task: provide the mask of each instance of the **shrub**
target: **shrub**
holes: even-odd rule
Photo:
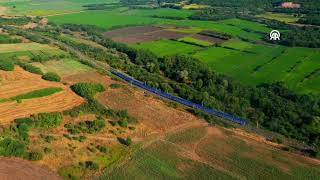
[[[35,66],[34,66],[31,64],[20,62],[17,64],[25,70],[29,72],[41,75],[43,75],[43,73],[41,69]]]
[[[120,143],[126,145],[126,146],[130,146],[132,143],[132,139],[129,137],[125,139],[120,137],[117,138]]]
[[[38,126],[42,128],[51,128],[59,126],[63,120],[63,117],[61,113],[59,112],[54,112],[50,113],[40,113],[35,117],[37,125]]]
[[[15,123],[18,125],[23,124],[28,124],[26,125],[31,126],[33,123],[33,119],[31,118],[17,118],[19,119],[15,119]]]
[[[43,157],[43,155],[39,152],[30,152],[29,154],[28,152],[26,159],[33,161],[37,161],[42,159]]]
[[[71,86],[71,89],[76,93],[81,96],[86,98],[89,99],[93,98],[96,94],[96,93],[105,91],[105,89],[103,85],[102,84],[88,83],[78,83],[76,84]]]
[[[43,151],[44,151],[45,154],[48,154],[52,152],[52,149],[51,149],[47,147],[45,147]]]
[[[122,87],[122,85],[118,84],[112,84],[109,86],[113,89],[117,89]]]
[[[91,170],[98,170],[99,169],[99,165],[96,163],[92,161],[85,161],[84,166],[84,168]]]
[[[122,120],[118,121],[118,123],[120,127],[127,128],[128,126],[128,121],[126,120]]]
[[[98,145],[97,148],[100,152],[105,153],[109,152],[108,151],[108,150],[107,146],[103,145]]]
[[[0,155],[4,156],[8,156],[23,157],[26,153],[26,148],[24,144],[17,140],[10,138],[4,138],[4,139],[0,141]]]
[[[57,74],[53,72],[49,72],[45,74],[42,76],[42,79],[50,81],[60,82],[61,80],[60,76]]]
[[[90,133],[90,134],[98,132],[104,128],[105,126],[106,125],[104,120],[101,120],[97,119],[99,120],[87,121],[83,121],[77,124],[66,124],[65,127],[68,131],[69,133],[74,134],[78,134],[82,132],[85,133]]]
[[[44,141],[48,143],[50,143],[54,141],[55,140],[57,139],[53,136],[49,135],[45,135],[41,134],[40,137],[43,138]]]
[[[9,71],[13,71],[14,69],[14,63],[12,61],[6,60],[0,60],[0,70]]]

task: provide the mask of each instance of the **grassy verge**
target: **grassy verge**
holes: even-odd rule
[[[41,90],[36,90],[26,93],[22,94],[9,98],[0,99],[0,102],[16,101],[20,101],[24,99],[40,98],[41,97],[48,96],[61,91],[63,90],[62,88],[52,87],[48,87],[50,88],[39,89]]]

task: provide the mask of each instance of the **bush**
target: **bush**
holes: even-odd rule
[[[61,113],[59,112],[54,112],[52,113],[42,113],[38,114],[35,118],[37,126],[41,127],[42,128],[53,128],[59,126],[63,120],[63,117]]]
[[[127,128],[128,126],[128,121],[126,120],[122,120],[118,121],[118,123],[120,127]]]
[[[14,69],[14,63],[12,61],[6,60],[0,60],[0,70],[9,71],[13,71]]]
[[[105,153],[109,152],[108,151],[108,150],[107,146],[103,145],[98,145],[97,148],[100,152]]]
[[[112,84],[109,86],[113,89],[117,89],[122,87],[122,85],[118,84]]]
[[[33,161],[37,161],[42,159],[43,157],[43,155],[39,152],[30,152],[29,154],[28,152],[26,159]]]
[[[0,155],[4,156],[8,156],[23,157],[26,153],[26,148],[24,144],[17,140],[10,138],[6,138],[0,141]]]
[[[37,67],[32,65],[33,64],[22,63],[24,62],[20,62],[17,64],[25,70],[29,72],[41,75],[43,75],[43,73],[41,69]]]
[[[130,146],[132,143],[132,139],[129,137],[125,139],[120,137],[117,138],[120,143],[126,145],[126,146]]]
[[[85,164],[84,165],[86,169],[93,170],[98,170],[99,169],[99,165],[96,163],[92,161],[85,161]]]
[[[106,125],[104,120],[101,120],[97,119],[99,120],[87,121],[83,121],[77,124],[66,124],[65,127],[71,135],[72,134],[78,134],[82,132],[84,133],[88,133],[92,134],[98,132],[104,128],[105,126]]]
[[[26,125],[31,126],[33,123],[33,119],[31,118],[17,118],[19,119],[15,119],[15,123],[19,126],[21,124],[28,124]]]
[[[61,80],[60,76],[57,74],[53,72],[49,72],[45,74],[42,76],[42,79],[50,81],[60,82]]]
[[[45,154],[48,154],[52,152],[52,149],[51,149],[47,147],[45,147],[43,151],[44,151]]]
[[[105,91],[105,89],[103,85],[102,84],[90,83],[78,83],[76,84],[71,86],[71,89],[80,96],[84,97],[88,99],[89,99],[93,98],[96,94],[96,93]]]

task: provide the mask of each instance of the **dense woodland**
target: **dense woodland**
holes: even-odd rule
[[[100,35],[99,28],[95,30],[92,26],[68,25],[62,27],[55,27],[51,29],[37,29],[41,32],[46,32],[45,34],[62,42],[97,60],[106,62],[112,67],[123,71],[134,77],[166,92],[177,95],[184,98],[197,103],[201,103],[206,106],[237,115],[248,120],[254,125],[258,124],[267,129],[283,134],[283,135],[301,140],[313,145],[320,145],[319,132],[320,126],[320,102],[319,97],[311,95],[299,95],[291,91],[280,83],[263,85],[255,87],[247,87],[225,76],[217,74],[211,70],[203,63],[191,57],[178,55],[161,58],[154,54],[148,51],[134,49],[124,44],[116,43]],[[88,38],[108,48],[114,49],[127,55],[110,58],[103,54],[109,53],[104,50],[63,38],[59,34],[66,29],[76,31],[86,31]],[[209,122],[213,120],[206,116]]]

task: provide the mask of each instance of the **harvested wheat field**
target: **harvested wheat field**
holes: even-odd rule
[[[47,167],[43,166],[39,166],[39,165],[33,162],[28,161],[16,158],[11,158],[1,157],[0,160],[0,179],[3,180],[22,180],[20,179],[29,180],[42,180],[46,179],[51,180],[60,180],[61,178],[57,176],[54,172],[50,171]]]
[[[0,122],[1,124],[5,124],[17,118],[24,117],[34,114],[42,112],[49,112],[62,111],[73,107],[79,105],[84,102],[84,99],[76,95],[69,87],[64,85],[60,83],[47,81],[43,80],[40,75],[33,74],[26,71],[19,67],[15,67],[15,71],[0,71],[0,75],[2,79],[0,86],[0,98],[8,98],[40,89],[51,87],[58,87],[63,89],[63,91],[47,96],[38,98],[22,100],[22,102],[18,102],[14,101],[4,102],[0,103],[0,115],[1,113]]]
[[[168,103],[165,102],[150,95],[145,94],[144,91],[140,90],[120,81],[113,80],[108,76],[102,75],[96,72],[90,72],[86,73],[83,73],[76,75],[69,76],[63,79],[63,82],[70,84],[73,84],[79,82],[100,82],[104,84],[107,88],[105,92],[97,96],[97,99],[103,104],[113,109],[122,110],[128,110],[128,113],[135,118],[145,126],[153,131],[164,132],[170,129],[173,129],[190,125],[191,124],[200,124],[204,122],[198,118],[191,114],[181,109],[181,110],[168,106]],[[109,87],[112,84],[121,84],[121,88],[113,89]]]
[[[134,88],[127,86],[117,89],[109,89],[105,92],[98,96],[99,101],[109,107],[120,110],[124,109],[128,110],[129,114],[138,119],[141,123],[155,131],[159,132],[163,132],[167,131],[171,129],[182,127],[187,125],[196,123],[197,124],[202,122],[198,118],[187,112],[171,107],[165,102],[152,96],[146,94],[141,90],[138,91]]]

